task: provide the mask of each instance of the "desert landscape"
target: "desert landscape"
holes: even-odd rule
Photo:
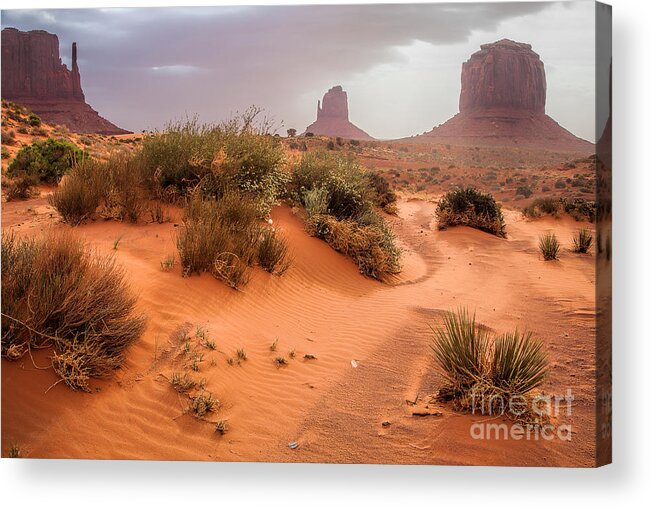
[[[610,269],[610,229],[595,224],[610,219],[597,197],[609,179],[596,145],[572,134],[546,114],[546,77],[543,63],[531,45],[502,38],[485,44],[460,64],[459,114],[424,134],[389,140],[376,139],[348,118],[354,99],[335,83],[318,103],[316,120],[305,128],[279,129],[255,106],[222,122],[204,123],[191,117],[150,132],[130,133],[100,116],[85,101],[74,44],[71,71],[60,61],[56,35],[3,29],[2,138],[2,457],[591,467],[597,465],[597,269]],[[10,45],[31,48],[35,69],[4,56]],[[508,409],[517,399],[526,406],[518,412]]]

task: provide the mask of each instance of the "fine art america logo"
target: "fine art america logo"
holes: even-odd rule
[[[497,393],[487,394],[474,391],[471,394],[471,413],[492,416],[507,416],[511,422],[479,421],[472,424],[470,428],[470,435],[474,440],[552,440],[556,438],[565,441],[572,441],[572,428],[570,424],[554,425],[551,421],[559,419],[561,415],[571,416],[574,398],[571,389],[567,389],[566,394],[559,396],[538,395],[532,398],[516,395],[507,397]]]

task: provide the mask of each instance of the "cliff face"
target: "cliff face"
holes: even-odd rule
[[[374,139],[361,129],[350,122],[348,115],[348,102],[347,93],[343,90],[341,86],[334,86],[324,95],[323,100],[318,102],[317,109],[317,117],[316,121],[306,128],[306,132],[310,132],[317,135],[321,135],[351,139],[364,140],[370,140]]]
[[[582,154],[594,153],[595,145],[577,137],[562,127],[545,113],[546,83],[544,64],[528,44],[504,39],[490,44],[485,44],[462,65],[459,113],[443,124],[424,134],[411,139],[420,142],[471,145],[485,145],[516,146]]]
[[[531,50],[531,45],[503,39],[492,44],[485,44],[462,65],[460,104],[460,113],[494,109],[525,111],[532,113],[545,113],[546,83],[544,65],[537,54]]]
[[[87,133],[120,134],[129,132],[116,126],[102,117],[85,102],[77,60],[77,43],[72,43],[72,70],[62,63],[59,52],[59,43],[57,35],[40,30],[23,32],[13,28],[2,29],[2,98],[14,102],[27,106],[47,122],[65,125],[74,132]]]

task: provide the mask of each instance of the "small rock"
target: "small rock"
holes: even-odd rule
[[[289,443],[288,446],[291,449],[295,449],[299,447],[299,443],[295,441]]]
[[[387,421],[383,421],[382,424],[383,427],[389,427],[391,424],[391,422]]]

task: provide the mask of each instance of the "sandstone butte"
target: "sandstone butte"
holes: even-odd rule
[[[95,133],[111,135],[130,133],[120,128],[99,115],[85,100],[77,60],[77,44],[72,42],[72,70],[60,61],[58,36],[42,30],[25,32],[12,28],[4,28],[2,32],[2,68],[2,98],[26,106],[48,123],[64,125],[74,132],[81,133]]]
[[[547,115],[545,111],[547,89],[544,65],[538,54],[534,52],[529,44],[503,39],[493,43],[481,45],[480,51],[476,52],[462,65],[459,113],[441,125],[424,134],[410,138],[410,141],[464,145],[501,145],[590,154],[596,150],[593,144],[572,134]]]
[[[306,131],[314,134],[335,137],[340,137],[348,139],[363,140],[370,140],[374,139],[364,131],[349,121],[348,102],[347,93],[343,90],[341,86],[334,86],[328,90],[324,96],[322,101],[318,101],[317,108],[317,117],[316,121],[307,127]]]

